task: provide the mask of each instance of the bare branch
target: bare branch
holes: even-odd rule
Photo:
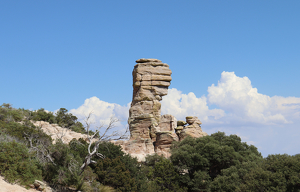
[[[36,146],[34,146],[32,141],[33,139],[37,139],[37,136],[30,134],[24,132],[25,138],[26,139],[28,139],[30,146],[30,150],[35,151],[36,151],[38,159],[43,163],[46,162],[50,162],[54,165],[56,165],[53,160],[47,148],[43,143],[44,142],[37,141],[37,142]]]
[[[104,159],[105,157],[104,155],[98,152],[99,146],[102,142],[108,142],[106,141],[116,140],[127,139],[129,130],[127,126],[125,133],[121,133],[120,131],[113,131],[113,130],[116,126],[116,125],[119,121],[120,120],[114,117],[111,117],[109,123],[102,133],[99,131],[104,127],[102,123],[101,125],[97,127],[97,129],[93,135],[89,135],[90,130],[90,126],[91,124],[89,120],[90,120],[92,113],[93,112],[90,112],[84,121],[86,126],[84,127],[86,128],[87,138],[89,143],[88,150],[88,154],[85,158],[85,160],[81,167],[81,174],[88,165],[92,163],[97,163],[91,159],[95,156],[98,156],[99,158]],[[99,132],[99,136],[97,139],[94,143],[95,144],[93,148],[92,150],[91,147],[93,142],[92,141],[96,139],[96,136]],[[108,133],[111,132],[110,134]]]

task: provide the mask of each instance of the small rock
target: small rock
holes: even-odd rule
[[[180,120],[178,121],[177,122],[177,126],[183,126],[187,124],[187,122]]]
[[[188,116],[187,118],[186,116],[186,121],[189,125],[196,124],[200,125],[203,123],[197,118],[199,117],[193,116]]]
[[[178,126],[174,129],[177,130],[183,130],[184,126]]]
[[[36,189],[40,191],[47,192],[52,192],[53,190],[48,186],[47,185],[47,184],[41,181],[37,180],[35,180],[34,184],[33,184]]]

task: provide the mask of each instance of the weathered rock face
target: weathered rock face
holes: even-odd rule
[[[134,156],[138,157],[142,154],[153,154],[155,150],[154,147],[154,143],[156,142],[157,134],[160,130],[159,125],[161,121],[161,106],[160,101],[164,95],[167,95],[171,79],[171,70],[169,69],[169,65],[163,63],[159,60],[155,59],[137,59],[132,75],[133,75],[133,96],[130,110],[129,111],[129,117],[128,121],[130,132],[130,140],[122,145],[123,149],[127,152],[131,154],[135,154]]]
[[[166,115],[162,115],[161,118],[161,122],[160,120],[159,126],[160,130],[158,131],[170,131],[174,132],[174,131],[177,126],[177,120],[174,116],[167,114]]]
[[[186,126],[178,126],[176,130],[176,132],[181,140],[182,140],[188,136],[195,137],[195,138],[202,137],[208,135],[207,133],[202,131],[201,126],[199,126],[203,123],[196,117],[189,116],[187,117],[186,118],[186,122],[190,125]],[[182,129],[177,129],[180,127]]]
[[[133,96],[130,110],[129,111],[129,117],[128,122],[130,130],[130,140],[134,140],[142,138],[147,139],[156,140],[157,127],[160,123],[161,107],[160,101],[164,95],[167,95],[171,79],[171,71],[168,65],[163,63],[159,60],[155,59],[138,59],[132,74],[133,76]]]
[[[155,151],[157,154],[162,155],[166,157],[169,157],[170,155],[169,151],[172,143],[174,141],[179,141],[179,139],[175,132],[174,131],[177,126],[177,120],[174,116],[170,115],[166,114],[168,115],[163,115],[161,116],[161,120],[158,127],[159,129],[156,133],[156,142],[154,143]]]
[[[163,155],[163,156],[168,158],[171,155],[169,151],[173,141],[179,141],[179,139],[177,135],[174,131],[164,131],[162,132],[158,132],[157,135],[157,141],[155,143],[155,153],[157,153],[159,155]]]
[[[169,150],[173,141],[178,141],[189,135],[193,137],[199,137],[205,135],[206,133],[202,132],[200,125],[201,123],[199,119],[195,117],[191,118],[187,117],[188,126],[184,127],[187,122],[181,121],[177,121],[175,117],[171,115],[165,115],[161,116],[161,106],[160,102],[163,96],[167,95],[169,86],[170,84],[172,71],[169,69],[169,65],[161,62],[160,60],[154,59],[138,59],[134,67],[133,74],[133,96],[128,121],[130,133],[130,141],[116,141],[115,144],[121,145],[124,151],[139,159],[141,161],[143,161],[146,155],[157,153],[166,157],[170,156]]]
[[[63,143],[65,143],[67,144],[74,138],[78,140],[80,138],[87,139],[87,135],[85,134],[78,133],[70,130],[70,129],[61,127],[56,124],[50,124],[49,122],[39,121],[34,121],[36,122],[32,122],[35,126],[40,127],[42,130],[43,131],[53,139],[53,143],[57,142],[56,141],[56,139],[62,139]],[[92,142],[98,141],[97,140],[97,139],[93,139]]]

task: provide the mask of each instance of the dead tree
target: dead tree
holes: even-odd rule
[[[119,120],[113,116],[107,126],[100,125],[92,135],[90,135],[91,129],[91,124],[90,120],[92,113],[91,111],[84,121],[85,125],[86,133],[86,140],[88,144],[88,155],[86,156],[84,161],[80,168],[80,174],[82,174],[86,167],[91,164],[97,162],[91,159],[96,156],[103,159],[106,157],[98,151],[100,144],[104,142],[108,142],[112,140],[117,140],[128,139],[128,134],[129,130],[127,126],[126,131],[122,133],[119,131],[114,131],[116,124]],[[52,164],[56,166],[50,150],[47,145],[40,141],[37,135],[33,135],[28,133],[24,133],[25,137],[29,142],[31,150],[36,151],[38,159],[43,163],[51,162]],[[62,141],[66,134],[67,130],[63,128],[61,132],[56,128],[56,133],[57,139]],[[33,140],[35,140],[38,142],[33,145]],[[42,126],[40,125],[39,129]],[[75,166],[70,166],[73,167]]]
[[[28,140],[29,141],[30,149],[31,151],[35,151],[37,156],[37,159],[43,164],[50,162],[54,165],[57,165],[54,162],[53,157],[52,159],[51,154],[48,148],[48,145],[42,141],[38,139],[39,136],[35,134],[31,134],[27,133],[24,132],[24,138]],[[34,140],[37,142],[34,147],[33,142],[33,141]]]
[[[97,156],[100,158],[104,159],[105,157],[104,155],[98,152],[99,145],[104,142],[108,142],[112,140],[117,140],[128,139],[128,134],[127,134],[129,131],[127,126],[125,133],[121,133],[118,131],[113,131],[113,128],[115,128],[115,124],[120,120],[114,117],[111,117],[109,124],[105,127],[102,125],[98,127],[97,126],[96,132],[92,135],[88,134],[90,133],[90,127],[91,125],[90,120],[92,113],[89,113],[89,114],[84,121],[85,121],[85,126],[87,134],[87,142],[89,143],[88,148],[88,154],[85,158],[84,162],[81,167],[80,166],[81,171],[80,175],[89,164],[95,163],[97,162],[92,160],[93,156]],[[99,135],[96,139],[96,136],[99,132]],[[95,144],[93,148],[92,147],[93,142]],[[104,130],[101,134],[100,130]]]

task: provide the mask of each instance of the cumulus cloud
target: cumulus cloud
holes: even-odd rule
[[[161,100],[162,106],[162,114],[171,114],[177,118],[178,119],[185,120],[186,115],[187,116],[196,116],[205,121],[210,121],[210,119],[216,120],[224,116],[225,114],[223,110],[221,109],[209,109],[208,105],[207,104],[207,98],[204,96],[197,98],[195,94],[192,92],[185,94],[175,88],[173,88],[168,90],[168,95],[163,97],[162,102]]]
[[[79,120],[83,120],[91,113],[90,121],[95,125],[93,126],[107,125],[109,124],[111,117],[115,117],[119,119],[120,121],[117,125],[117,126],[121,126],[121,124],[127,121],[129,112],[130,103],[129,102],[126,106],[122,106],[118,104],[105,102],[94,96],[85,100],[83,105],[82,105],[76,109],[71,109],[70,112],[71,113],[77,116]]]
[[[248,77],[239,77],[234,74],[234,72],[222,72],[221,78],[216,86],[214,84],[208,88],[208,94],[207,99],[210,104],[214,104],[225,111],[228,118],[230,115],[230,124],[234,123],[233,121],[241,123],[252,123],[268,125],[273,125],[293,123],[297,114],[295,110],[299,109],[300,98],[292,97],[284,97],[276,96],[272,97],[258,93],[257,89],[252,87],[251,82]],[[298,112],[298,116],[299,118],[299,110]]]
[[[239,125],[243,124],[248,125],[249,123],[253,124],[270,125],[287,124],[294,123],[295,120],[299,119],[300,105],[300,98],[292,97],[284,97],[276,96],[272,97],[258,93],[257,88],[252,87],[251,82],[248,77],[239,77],[234,74],[234,72],[223,72],[217,85],[212,84],[208,89],[208,93],[207,97],[205,96],[198,97],[192,92],[185,94],[174,88],[170,89],[167,96],[163,97],[162,104],[162,114],[171,114],[180,119],[185,119],[186,116],[197,116],[208,124],[222,124]],[[219,108],[214,109],[210,109],[211,103]]]

